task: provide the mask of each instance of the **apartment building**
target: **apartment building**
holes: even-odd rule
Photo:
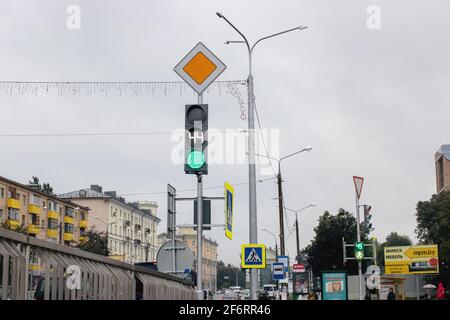
[[[116,191],[107,191],[103,192],[103,188],[98,185],[91,185],[91,187],[59,195],[62,199],[69,199],[89,208],[92,210],[91,217],[88,224],[88,228],[94,227],[97,231],[106,233],[108,240],[108,249],[110,258],[122,261],[127,263],[146,262],[155,261],[157,252],[157,228],[160,220],[157,216],[158,203],[149,201],[129,203],[123,197],[119,197]]]
[[[437,193],[444,191],[450,191],[450,145],[442,145],[439,150],[435,154],[436,178],[436,183]]]
[[[217,251],[218,245],[214,240],[203,237],[202,256],[202,279],[203,287],[213,292],[215,292],[217,288],[217,261],[218,255]],[[194,264],[193,269],[197,270],[196,264],[197,262],[197,234],[193,227],[178,227],[177,232],[176,239],[185,242],[192,251],[194,255]],[[158,237],[159,247],[168,240],[166,233],[161,233]]]
[[[36,186],[22,184],[0,176],[0,221],[2,226],[14,230],[25,233],[29,236],[56,243],[74,246],[80,242],[85,240],[85,234],[89,219],[88,218],[89,208],[70,201],[61,199],[43,192]]]

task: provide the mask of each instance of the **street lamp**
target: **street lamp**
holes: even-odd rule
[[[262,226],[261,230],[269,234],[274,238],[275,244],[275,256],[277,262],[278,260],[278,248],[277,239],[275,235],[276,234],[274,234],[267,229],[263,227]]]
[[[248,140],[249,162],[249,243],[257,243],[257,219],[256,196],[256,177],[255,154],[255,134],[254,111],[254,95],[253,86],[252,63],[252,54],[254,49],[257,44],[264,40],[275,37],[282,34],[297,30],[302,30],[306,28],[305,26],[297,27],[260,38],[251,46],[242,32],[237,29],[221,12],[216,12],[217,16],[225,21],[244,39],[240,41],[226,41],[225,44],[238,43],[245,43],[248,51],[248,64],[249,72],[247,81],[248,89],[248,127],[249,131]],[[257,278],[257,269],[251,269],[250,276],[250,297],[253,301],[257,299],[256,292],[258,279]]]
[[[277,176],[278,190],[279,212],[280,237],[280,254],[285,256],[285,242],[284,230],[283,207],[284,209],[283,200],[282,186],[281,167],[281,162],[288,158],[306,151],[308,152],[312,150],[311,145],[300,150],[287,155],[282,157],[278,159],[267,155],[255,154],[258,156],[268,158],[269,160],[273,160],[277,161],[278,165],[278,172]]]
[[[312,203],[302,208],[297,210],[293,210],[285,207],[285,209],[294,213],[295,213],[296,221],[295,219],[296,233],[296,238],[297,254],[297,258],[296,256],[297,263],[300,263],[301,256],[300,251],[299,237],[298,218],[298,214],[299,212],[311,207],[315,206],[315,203]]]

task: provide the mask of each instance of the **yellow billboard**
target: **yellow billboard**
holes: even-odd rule
[[[420,245],[416,246],[408,246],[386,247],[384,248],[385,268],[385,274],[434,274],[439,273],[438,249],[437,245]]]

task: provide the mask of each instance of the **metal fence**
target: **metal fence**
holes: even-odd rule
[[[77,249],[52,243],[34,238],[12,231],[0,228],[0,300],[20,300],[31,299],[54,300],[133,300],[137,299],[150,300],[191,300],[196,298],[195,289],[191,283],[176,277],[139,266],[135,266]],[[39,269],[38,274],[32,269],[36,265]]]

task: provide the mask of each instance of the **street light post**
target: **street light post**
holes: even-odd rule
[[[306,151],[311,151],[313,147],[309,146],[296,152],[287,155],[279,159],[259,154],[255,154],[258,156],[268,158],[268,159],[277,161],[278,165],[278,172],[277,176],[278,190],[279,214],[280,242],[280,255],[285,255],[285,246],[284,223],[284,215],[283,208],[284,210],[283,200],[282,183],[281,166],[281,162],[286,159],[293,156]]]
[[[256,175],[255,152],[255,134],[254,111],[254,93],[252,69],[252,54],[255,47],[261,41],[289,32],[296,30],[302,30],[307,27],[302,26],[294,28],[261,38],[258,40],[251,46],[246,38],[224,15],[219,12],[216,12],[218,17],[225,20],[238,34],[242,37],[243,41],[228,41],[225,43],[245,43],[248,51],[248,64],[249,72],[247,81],[248,89],[248,128],[249,132],[248,139],[249,167],[249,243],[257,243],[257,219],[256,196]],[[257,299],[256,291],[257,287],[257,269],[251,269],[250,276],[250,297],[253,301]]]
[[[296,241],[297,255],[296,257],[297,263],[300,263],[301,254],[300,249],[299,235],[298,222],[298,213],[308,208],[315,206],[315,203],[312,203],[298,210],[294,210],[287,208],[285,208],[285,209],[294,213],[295,213],[296,221],[295,219],[296,233]]]
[[[278,248],[277,239],[275,235],[271,232],[265,228],[261,228],[261,230],[266,232],[271,235],[274,239],[275,243],[275,260],[278,261]]]

